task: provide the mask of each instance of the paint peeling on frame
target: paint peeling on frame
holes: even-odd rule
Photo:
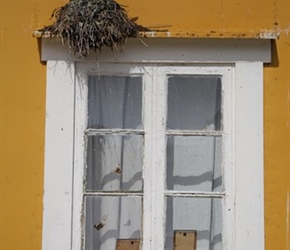
[[[231,38],[250,39],[248,38],[257,39],[278,39],[280,34],[279,32],[270,30],[266,30],[258,32],[223,32],[217,31],[211,30],[213,31],[201,32],[200,31],[194,32],[195,31],[189,32],[178,31],[173,32],[169,31],[155,31],[139,32],[139,37],[144,38],[200,38]],[[35,31],[31,34],[36,38],[50,38],[51,34],[48,32],[43,33],[38,31]]]

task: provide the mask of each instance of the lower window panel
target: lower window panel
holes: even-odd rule
[[[174,231],[181,231],[196,232],[196,249],[201,250],[222,250],[222,198],[193,198],[167,197],[166,222],[166,235],[165,250],[174,250]]]
[[[116,249],[117,239],[140,239],[141,235],[141,205],[142,197],[109,197],[105,196],[103,197],[86,197],[85,200],[85,250],[94,250],[96,249],[101,250]]]

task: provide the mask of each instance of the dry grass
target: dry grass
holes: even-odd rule
[[[123,47],[125,45],[127,38],[132,37],[138,38],[138,31],[146,31],[149,30],[137,24],[133,19],[129,19],[124,8],[113,0],[72,0],[64,6],[53,11],[52,17],[55,17],[55,22],[51,25],[39,30],[44,33],[49,32],[51,36],[57,36],[61,38],[63,43],[67,42],[72,52],[82,57],[86,57],[89,53],[91,49],[99,53],[101,51],[102,47],[107,46],[111,48]]]

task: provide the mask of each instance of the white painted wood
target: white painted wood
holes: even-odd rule
[[[234,113],[235,102],[234,97],[235,77],[235,70],[233,65],[226,69],[222,75],[222,106],[223,134],[222,153],[223,157],[222,161],[223,171],[223,175],[224,177],[223,182],[225,193],[225,197],[223,207],[223,250],[230,250],[235,249],[234,244],[234,236],[233,232],[235,231],[236,227],[234,219],[235,209],[235,204],[234,197],[235,193],[234,184],[234,132],[233,128],[234,124],[234,119],[235,111]]]
[[[166,133],[168,135],[172,135],[189,136],[214,136],[219,137],[223,134],[222,133],[221,131],[200,130],[202,131],[192,130],[167,130]]]
[[[87,129],[84,131],[86,135],[90,135],[105,134],[123,134],[121,135],[130,134],[143,135],[144,133],[144,131],[143,130],[125,129]]]
[[[165,135],[166,125],[167,101],[167,80],[165,75],[159,67],[153,67],[153,100],[152,113],[153,115],[150,120],[153,128],[152,133],[153,138],[152,139],[152,154],[151,177],[152,181],[151,194],[152,200],[151,215],[154,219],[152,225],[151,232],[151,242],[150,249],[155,250],[164,249],[165,227],[165,208],[166,210],[164,193],[165,187],[166,152],[166,139]]]
[[[233,142],[234,137],[233,135],[234,101],[234,69],[233,65],[226,65],[222,64],[218,66],[198,66],[192,67],[188,66],[180,67],[172,66],[163,67],[163,69],[166,74],[183,75],[190,75],[194,74],[199,75],[209,75],[220,76],[222,79],[222,105],[223,127],[222,131],[196,131],[196,135],[194,132],[192,135],[205,136],[222,136],[222,144],[223,146],[222,151],[223,159],[222,163],[224,179],[223,180],[225,192],[195,193],[179,192],[166,190],[164,194],[168,196],[185,197],[211,197],[224,198],[223,223],[223,246],[225,250],[230,250],[234,249],[234,239],[233,232],[235,231],[234,216],[235,209],[234,204],[234,199],[235,191],[233,185],[234,181],[233,177],[234,173],[233,168],[234,147]],[[178,135],[186,136],[191,134],[191,132],[186,130],[181,132],[177,130]],[[167,130],[166,133],[171,135],[176,130]]]
[[[88,90],[87,75],[85,71],[79,69],[80,65],[77,64],[76,67],[75,100],[75,104],[74,109],[75,109],[74,132],[75,139],[74,148],[74,154],[73,177],[74,182],[73,185],[73,204],[72,211],[73,217],[72,230],[72,250],[82,249],[83,241],[84,228],[83,228],[85,217],[83,215],[85,210],[84,205],[83,193],[85,186],[84,178],[85,178],[84,174],[86,166],[86,144],[85,131],[87,127],[87,112]]]
[[[45,150],[44,196],[42,247],[43,250],[69,250],[71,243],[71,224],[72,215],[71,211],[72,205],[72,189],[73,151],[74,117],[74,78],[75,72],[73,63],[68,63],[64,61],[47,61],[47,68],[46,108]]]
[[[144,145],[143,180],[143,190],[144,194],[143,201],[143,227],[141,231],[142,233],[142,249],[151,249],[151,230],[153,230],[154,224],[154,219],[152,216],[151,211],[155,201],[151,195],[152,186],[154,182],[152,178],[153,173],[152,172],[151,167],[153,163],[151,155],[153,154],[154,148],[150,146],[153,145],[154,140],[153,133],[153,125],[151,119],[153,116],[153,72],[152,67],[146,67],[146,72],[149,73],[145,75],[143,81],[143,121],[145,134],[144,139]]]
[[[143,193],[139,192],[126,192],[128,191],[124,192],[123,191],[117,192],[107,192],[109,191],[103,192],[91,192],[93,191],[89,192],[85,191],[83,194],[85,195],[83,196],[119,196],[134,197],[143,196]]]
[[[149,45],[146,47],[136,39],[129,39],[124,49],[116,51],[106,48],[103,49],[101,54],[97,54],[93,52],[86,58],[82,59],[69,53],[69,46],[63,46],[60,40],[48,38],[49,39],[42,39],[42,45],[41,60],[45,61],[50,60],[66,60],[75,61],[92,62],[129,63],[150,63],[154,62],[169,63],[211,63],[233,63],[239,61],[252,61],[271,62],[271,57],[270,40],[252,39],[193,39],[189,38],[185,39],[171,38],[153,38],[143,39]]]
[[[235,245],[234,249],[238,250],[251,249],[264,249],[264,201],[263,197],[264,189],[263,182],[264,178],[263,161],[263,66],[261,62],[238,62],[235,71],[236,72],[235,101],[235,193],[235,207],[236,219],[235,224],[236,228],[235,235]]]
[[[82,208],[83,201],[83,197],[95,196],[136,196],[143,196],[143,194],[138,192],[84,192],[84,174],[86,162],[86,147],[84,139],[85,135],[104,134],[139,134],[144,135],[144,130],[122,129],[87,129],[87,105],[88,97],[87,78],[88,74],[93,75],[144,75],[143,82],[148,84],[145,90],[145,83],[143,87],[145,91],[150,91],[150,86],[152,86],[151,80],[152,81],[151,67],[139,67],[131,65],[107,65],[85,64],[78,64],[77,68],[76,101],[75,106],[76,111],[75,116],[75,132],[76,141],[75,146],[75,154],[74,189],[74,209],[73,242],[72,249],[87,249],[81,241],[81,236],[85,232],[81,231],[84,230],[85,214],[82,218],[83,206]],[[149,144],[147,143],[145,137],[145,151],[150,149]],[[142,108],[146,109],[150,108],[150,100],[144,100],[145,103],[149,102],[148,106]],[[151,205],[144,202],[144,207]],[[146,169],[143,170],[143,175],[145,175]],[[147,174],[152,174],[149,170]],[[146,70],[147,74],[145,76],[144,74]]]
[[[45,158],[45,184],[43,224],[43,249],[78,250],[82,248],[83,222],[83,196],[107,195],[134,196],[142,196],[142,193],[136,193],[124,192],[120,194],[112,193],[84,192],[84,167],[86,163],[85,148],[85,134],[112,133],[131,133],[131,130],[86,130],[87,90],[87,74],[102,75],[108,74],[121,75],[139,74],[143,76],[143,92],[144,131],[135,129],[136,134],[144,134],[145,139],[144,148],[144,167],[143,171],[144,185],[143,210],[143,250],[152,249],[164,249],[165,196],[188,197],[216,197],[224,199],[224,219],[223,242],[225,250],[240,249],[264,249],[263,192],[263,89],[262,62],[239,62],[234,65],[189,65],[177,66],[181,61],[178,60],[177,51],[173,50],[171,54],[168,49],[167,53],[176,57],[176,66],[145,64],[141,65],[99,64],[82,63],[78,65],[76,75],[73,63],[61,61],[47,61],[47,108]],[[223,165],[225,192],[199,193],[176,192],[164,190],[165,163],[165,134],[181,135],[218,136],[223,137]],[[166,74],[177,74],[220,75],[222,79],[223,111],[223,132],[165,130],[166,99],[167,91],[165,87],[166,81]],[[153,49],[156,53],[155,57],[151,55],[153,60],[162,54]],[[265,53],[266,47],[258,55]],[[128,62],[132,59],[127,54]],[[134,56],[140,60],[139,54]]]
[[[200,192],[182,191],[172,191],[166,190],[164,193],[164,195],[170,196],[181,197],[193,197],[208,198],[212,197],[217,198],[224,198],[226,193],[224,192]]]
[[[164,195],[167,196],[189,197],[201,197],[206,198],[213,197],[220,198],[224,198],[226,194],[225,192],[201,192],[181,191],[172,191],[166,190],[168,191],[164,191]],[[127,192],[129,191],[123,192],[107,192],[109,191],[103,192],[94,192],[90,191],[92,192],[84,192],[84,195],[87,196],[123,196],[132,197],[139,196],[143,196],[143,193],[137,192]]]

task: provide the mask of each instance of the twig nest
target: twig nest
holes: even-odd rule
[[[44,33],[49,32],[51,36],[59,36],[64,44],[67,40],[69,46],[73,53],[80,55],[82,57],[86,57],[91,49],[95,51],[100,52],[103,46],[107,46],[112,49],[118,46],[124,47],[128,37],[138,37],[138,32],[148,30],[129,19],[124,8],[113,0],[72,0],[64,6],[53,11],[52,17],[57,18],[54,24],[45,27],[40,31]]]

